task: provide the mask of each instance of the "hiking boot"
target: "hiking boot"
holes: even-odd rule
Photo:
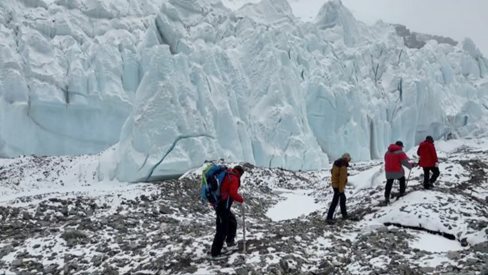
[[[233,242],[229,243],[227,243],[227,246],[222,248],[222,254],[228,255],[237,251],[238,249],[237,243]]]
[[[228,258],[228,255],[220,254],[218,255],[214,255],[216,256],[210,255],[208,257],[209,260],[214,260],[216,261],[226,259]]]
[[[352,215],[348,215],[344,217],[343,216],[343,220],[357,221],[361,220],[356,216]]]
[[[223,248],[221,254],[221,255],[226,256],[227,256],[235,252],[237,252],[238,248],[237,250],[237,246],[230,248]]]
[[[349,219],[352,221],[359,221],[362,219],[358,216],[353,216]]]
[[[326,219],[326,223],[330,225],[331,225],[335,224],[335,220],[331,219]]]

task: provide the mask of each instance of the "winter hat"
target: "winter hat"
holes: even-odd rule
[[[401,141],[396,141],[395,144],[399,146],[404,147],[403,142]]]
[[[348,159],[346,160],[351,161],[352,158],[351,157],[349,153],[344,153],[342,156],[343,159]]]
[[[241,177],[244,173],[244,169],[239,165],[238,165],[233,168],[233,169],[239,172],[239,173]]]
[[[433,136],[428,136],[427,135],[426,140],[429,141],[433,142],[434,141],[432,137]]]

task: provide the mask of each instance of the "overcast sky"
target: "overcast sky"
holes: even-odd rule
[[[380,19],[389,23],[400,23],[405,25],[412,31],[448,36],[460,42],[466,37],[470,37],[483,53],[485,57],[488,57],[488,0],[342,0],[342,2],[353,14],[358,19],[368,24],[372,24]],[[289,0],[296,16],[306,19],[314,18],[320,7],[328,0]]]

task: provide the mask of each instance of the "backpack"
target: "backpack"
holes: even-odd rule
[[[202,174],[202,178],[200,195],[200,199],[203,203],[207,202],[211,204],[215,208],[218,204],[220,200],[220,194],[221,186],[224,180],[228,173],[228,168],[223,165],[218,165],[213,163],[209,163],[203,170]]]

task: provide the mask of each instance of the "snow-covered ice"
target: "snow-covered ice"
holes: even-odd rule
[[[410,246],[414,248],[431,252],[444,252],[460,250],[464,249],[459,242],[454,240],[450,241],[445,238],[441,236],[427,233],[418,233],[416,240],[411,241]]]
[[[306,215],[312,212],[324,207],[324,205],[319,204],[315,203],[314,198],[309,195],[314,190],[302,190],[298,191],[288,190],[279,190],[278,188],[277,192],[284,192],[280,196],[284,197],[284,200],[280,201],[273,207],[269,209],[266,215],[272,219],[270,220],[277,221],[291,219],[296,218],[302,215]]]

